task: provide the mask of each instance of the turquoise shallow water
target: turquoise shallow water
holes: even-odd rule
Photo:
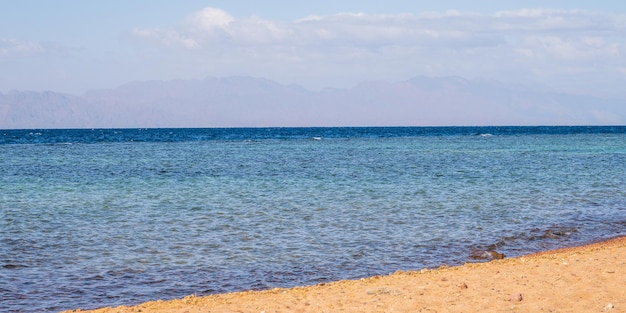
[[[440,128],[329,128],[58,130],[0,130],[0,303],[4,312],[52,312],[65,309],[98,307],[238,290],[283,287],[380,274],[473,261],[477,251],[495,249],[510,256],[622,235],[626,230],[626,127],[448,127]]]

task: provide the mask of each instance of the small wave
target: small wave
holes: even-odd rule
[[[478,135],[481,137],[492,137],[493,135],[489,133],[484,133],[482,134]]]

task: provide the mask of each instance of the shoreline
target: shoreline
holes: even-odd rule
[[[163,312],[184,313],[220,312],[437,312],[626,312],[626,235],[579,246],[559,248],[516,257],[481,263],[465,263],[464,265],[412,271],[400,271],[387,275],[290,288],[277,288],[259,291],[245,291],[196,297],[192,295],[180,299],[164,301],[156,300],[133,306],[110,307],[91,310],[71,310],[63,312],[119,313],[124,312],[159,313]]]

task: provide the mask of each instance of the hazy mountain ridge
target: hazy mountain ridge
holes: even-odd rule
[[[124,127],[185,127],[338,126],[519,125],[620,125],[626,122],[626,101],[562,94],[543,89],[512,85],[482,80],[470,80],[459,77],[425,77],[420,76],[401,82],[367,81],[347,89],[330,89],[314,92],[296,85],[283,85],[267,79],[248,77],[207,78],[194,80],[152,81],[132,82],[114,89],[90,91],[81,96],[49,92],[14,91],[0,95],[0,129],[25,128],[101,128]]]
[[[96,110],[89,110],[88,104],[84,99],[75,96],[47,91],[43,92],[23,91],[12,91],[6,94],[0,94],[0,128],[6,129],[21,128],[75,128],[88,127],[94,120],[94,118],[97,114]]]

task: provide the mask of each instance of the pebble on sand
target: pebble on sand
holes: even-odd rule
[[[521,302],[523,299],[523,297],[521,293],[515,293],[510,295],[509,301],[517,302]]]
[[[603,309],[603,311],[607,311],[612,310],[614,309],[614,305],[612,303],[608,303]]]

